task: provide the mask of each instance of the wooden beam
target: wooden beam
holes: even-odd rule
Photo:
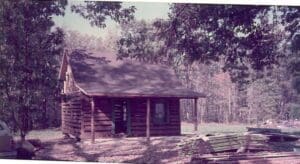
[[[197,103],[198,105],[198,100],[196,97],[194,100],[194,115],[195,113],[194,118],[195,116],[194,121],[194,131],[197,131],[198,129],[198,110]]]
[[[62,98],[61,101],[61,130],[65,136],[65,129],[64,131],[65,127],[65,116],[64,118],[65,115],[65,111],[64,113],[65,108],[62,104],[66,103],[64,100],[64,98]]]
[[[115,106],[114,102],[116,102],[112,99],[111,98],[111,103],[112,117],[112,134],[115,135]]]
[[[93,97],[91,100],[91,143],[93,144],[95,141],[95,104],[94,100],[95,101]]]
[[[147,143],[150,143],[150,98],[147,98],[147,108],[146,123],[146,131]]]
[[[130,100],[127,99],[126,102],[126,110],[127,114],[126,112],[127,122],[127,135],[129,135],[130,137],[131,133],[131,111]]]

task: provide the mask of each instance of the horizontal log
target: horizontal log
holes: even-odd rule
[[[151,124],[150,127],[152,129],[180,129],[180,127],[176,125],[169,125],[171,124],[163,125],[155,125]],[[145,126],[140,125],[138,126],[134,124],[131,124],[131,128],[138,129],[144,129],[147,127]]]
[[[256,138],[258,139],[252,138],[246,138],[242,136],[234,136],[236,137],[226,138],[213,138],[215,139],[210,138],[206,139],[204,137],[204,140],[207,140],[209,143],[214,144],[226,142],[237,142],[235,141],[244,142],[265,142],[266,140],[262,138]]]
[[[172,121],[171,123],[171,121],[164,124],[157,124],[153,123],[152,119],[150,123],[152,127],[153,126],[161,126],[159,127],[166,126],[180,126],[180,122],[176,121],[178,122]],[[134,126],[146,126],[146,122],[142,121],[144,122],[138,122],[131,120],[131,125]]]
[[[66,128],[71,129],[80,130],[81,128],[81,127],[69,125],[66,125],[61,128]]]
[[[77,106],[81,107],[83,105],[80,103],[70,103],[68,104],[61,104],[62,107],[69,107],[67,108],[71,107],[75,107]]]
[[[150,133],[155,132],[164,132],[162,133],[170,131],[175,132],[180,132],[180,129],[150,129]],[[147,130],[145,129],[131,129],[131,131],[139,132],[143,132]]]
[[[103,125],[99,124],[95,124],[95,128],[110,128],[111,130],[112,126],[113,125],[109,124]],[[84,128],[91,128],[91,125],[83,125]]]
[[[107,137],[111,137],[114,135],[110,132],[95,132],[95,138],[102,138]],[[91,133],[89,132],[85,132],[82,134],[81,135],[82,138],[90,139],[91,137]]]
[[[77,120],[64,120],[64,123],[67,124],[76,125],[80,125],[81,123],[77,121],[81,121],[80,120],[76,121]]]
[[[245,154],[225,155],[209,156],[206,155],[202,156],[195,157],[195,156],[192,157],[192,161],[194,162],[197,160],[202,160],[203,162],[207,162],[212,161],[220,163],[221,162],[231,162],[236,161],[240,162],[245,161],[243,162],[256,161],[256,162],[261,160],[264,164],[267,160],[268,162],[275,161],[277,162],[282,161],[286,161],[287,159],[291,159],[295,160],[296,159],[300,159],[300,154],[286,154],[284,153],[280,155],[277,153],[271,154],[273,153],[270,153],[266,154],[259,154],[255,155],[249,154]]]
[[[112,127],[110,126],[95,126],[95,131],[98,131],[96,130],[101,131],[111,131],[112,129]],[[91,126],[84,126],[84,130],[86,131],[86,130],[90,131],[91,130]]]
[[[93,114],[98,115],[102,115],[111,116],[111,112],[108,112],[98,111]],[[84,115],[89,116],[91,116],[91,112],[90,111],[86,111],[85,110]]]
[[[81,104],[81,100],[78,100],[74,101],[62,102],[61,105],[68,105]]]
[[[113,123],[110,121],[95,121],[95,124],[100,125],[110,125]],[[91,121],[85,121],[84,120],[83,125],[90,125],[91,123]]]
[[[232,158],[257,158],[266,157],[264,158],[273,157],[285,157],[296,156],[300,156],[300,153],[294,152],[263,152],[261,153],[241,153],[232,155],[226,154],[219,154],[216,156],[217,155],[207,154],[202,155],[200,154],[196,154],[192,157],[197,158],[204,158],[219,159],[228,158],[230,156]]]
[[[151,131],[150,132],[150,136],[168,136],[172,135],[175,136],[180,135],[180,132],[174,131],[153,131],[155,132]],[[130,133],[134,136],[146,136],[146,132],[138,131],[133,131]]]
[[[71,123],[80,124],[81,119],[79,118],[75,118],[69,117],[71,118],[64,118],[64,121],[67,122]]]
[[[111,117],[110,116],[100,115],[96,115],[94,116],[95,120],[97,119],[100,120],[111,120]],[[83,118],[85,120],[90,120],[91,118],[91,116],[84,115]]]
[[[95,133],[111,133],[111,130],[105,130],[99,129],[95,129]],[[89,129],[84,129],[84,133],[91,133],[91,130]]]
[[[64,121],[67,122],[76,124],[80,124],[81,119],[77,118],[78,119],[74,118],[68,118],[70,119],[65,118]]]
[[[82,115],[79,113],[63,113],[64,116],[76,116],[80,117]]]
[[[71,134],[75,136],[82,134],[79,132],[81,131],[78,131],[70,129],[63,129],[62,132],[65,133]]]

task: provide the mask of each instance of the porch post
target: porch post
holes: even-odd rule
[[[92,98],[91,101],[91,143],[93,144],[95,141],[95,105],[94,98]]]
[[[146,131],[147,143],[150,143],[150,98],[148,98],[147,101],[147,108],[146,123]]]
[[[197,106],[198,98],[195,98],[194,101],[194,131],[196,132],[198,129],[198,108],[197,110],[198,107]]]

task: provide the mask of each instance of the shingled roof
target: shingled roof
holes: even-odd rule
[[[141,63],[136,61],[128,60],[118,60],[114,59],[115,54],[104,53],[106,52],[89,53],[77,50],[64,57],[62,63],[68,63],[71,67],[74,78],[76,84],[86,95],[93,96],[122,97],[174,97],[189,98],[204,97],[204,94],[193,91],[184,87],[176,76],[174,71],[167,66]],[[63,64],[60,73],[60,79],[64,76],[65,71]]]

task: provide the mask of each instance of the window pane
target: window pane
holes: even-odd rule
[[[158,122],[164,122],[165,118],[165,113],[164,104],[162,103],[156,103],[155,106],[155,117]]]

